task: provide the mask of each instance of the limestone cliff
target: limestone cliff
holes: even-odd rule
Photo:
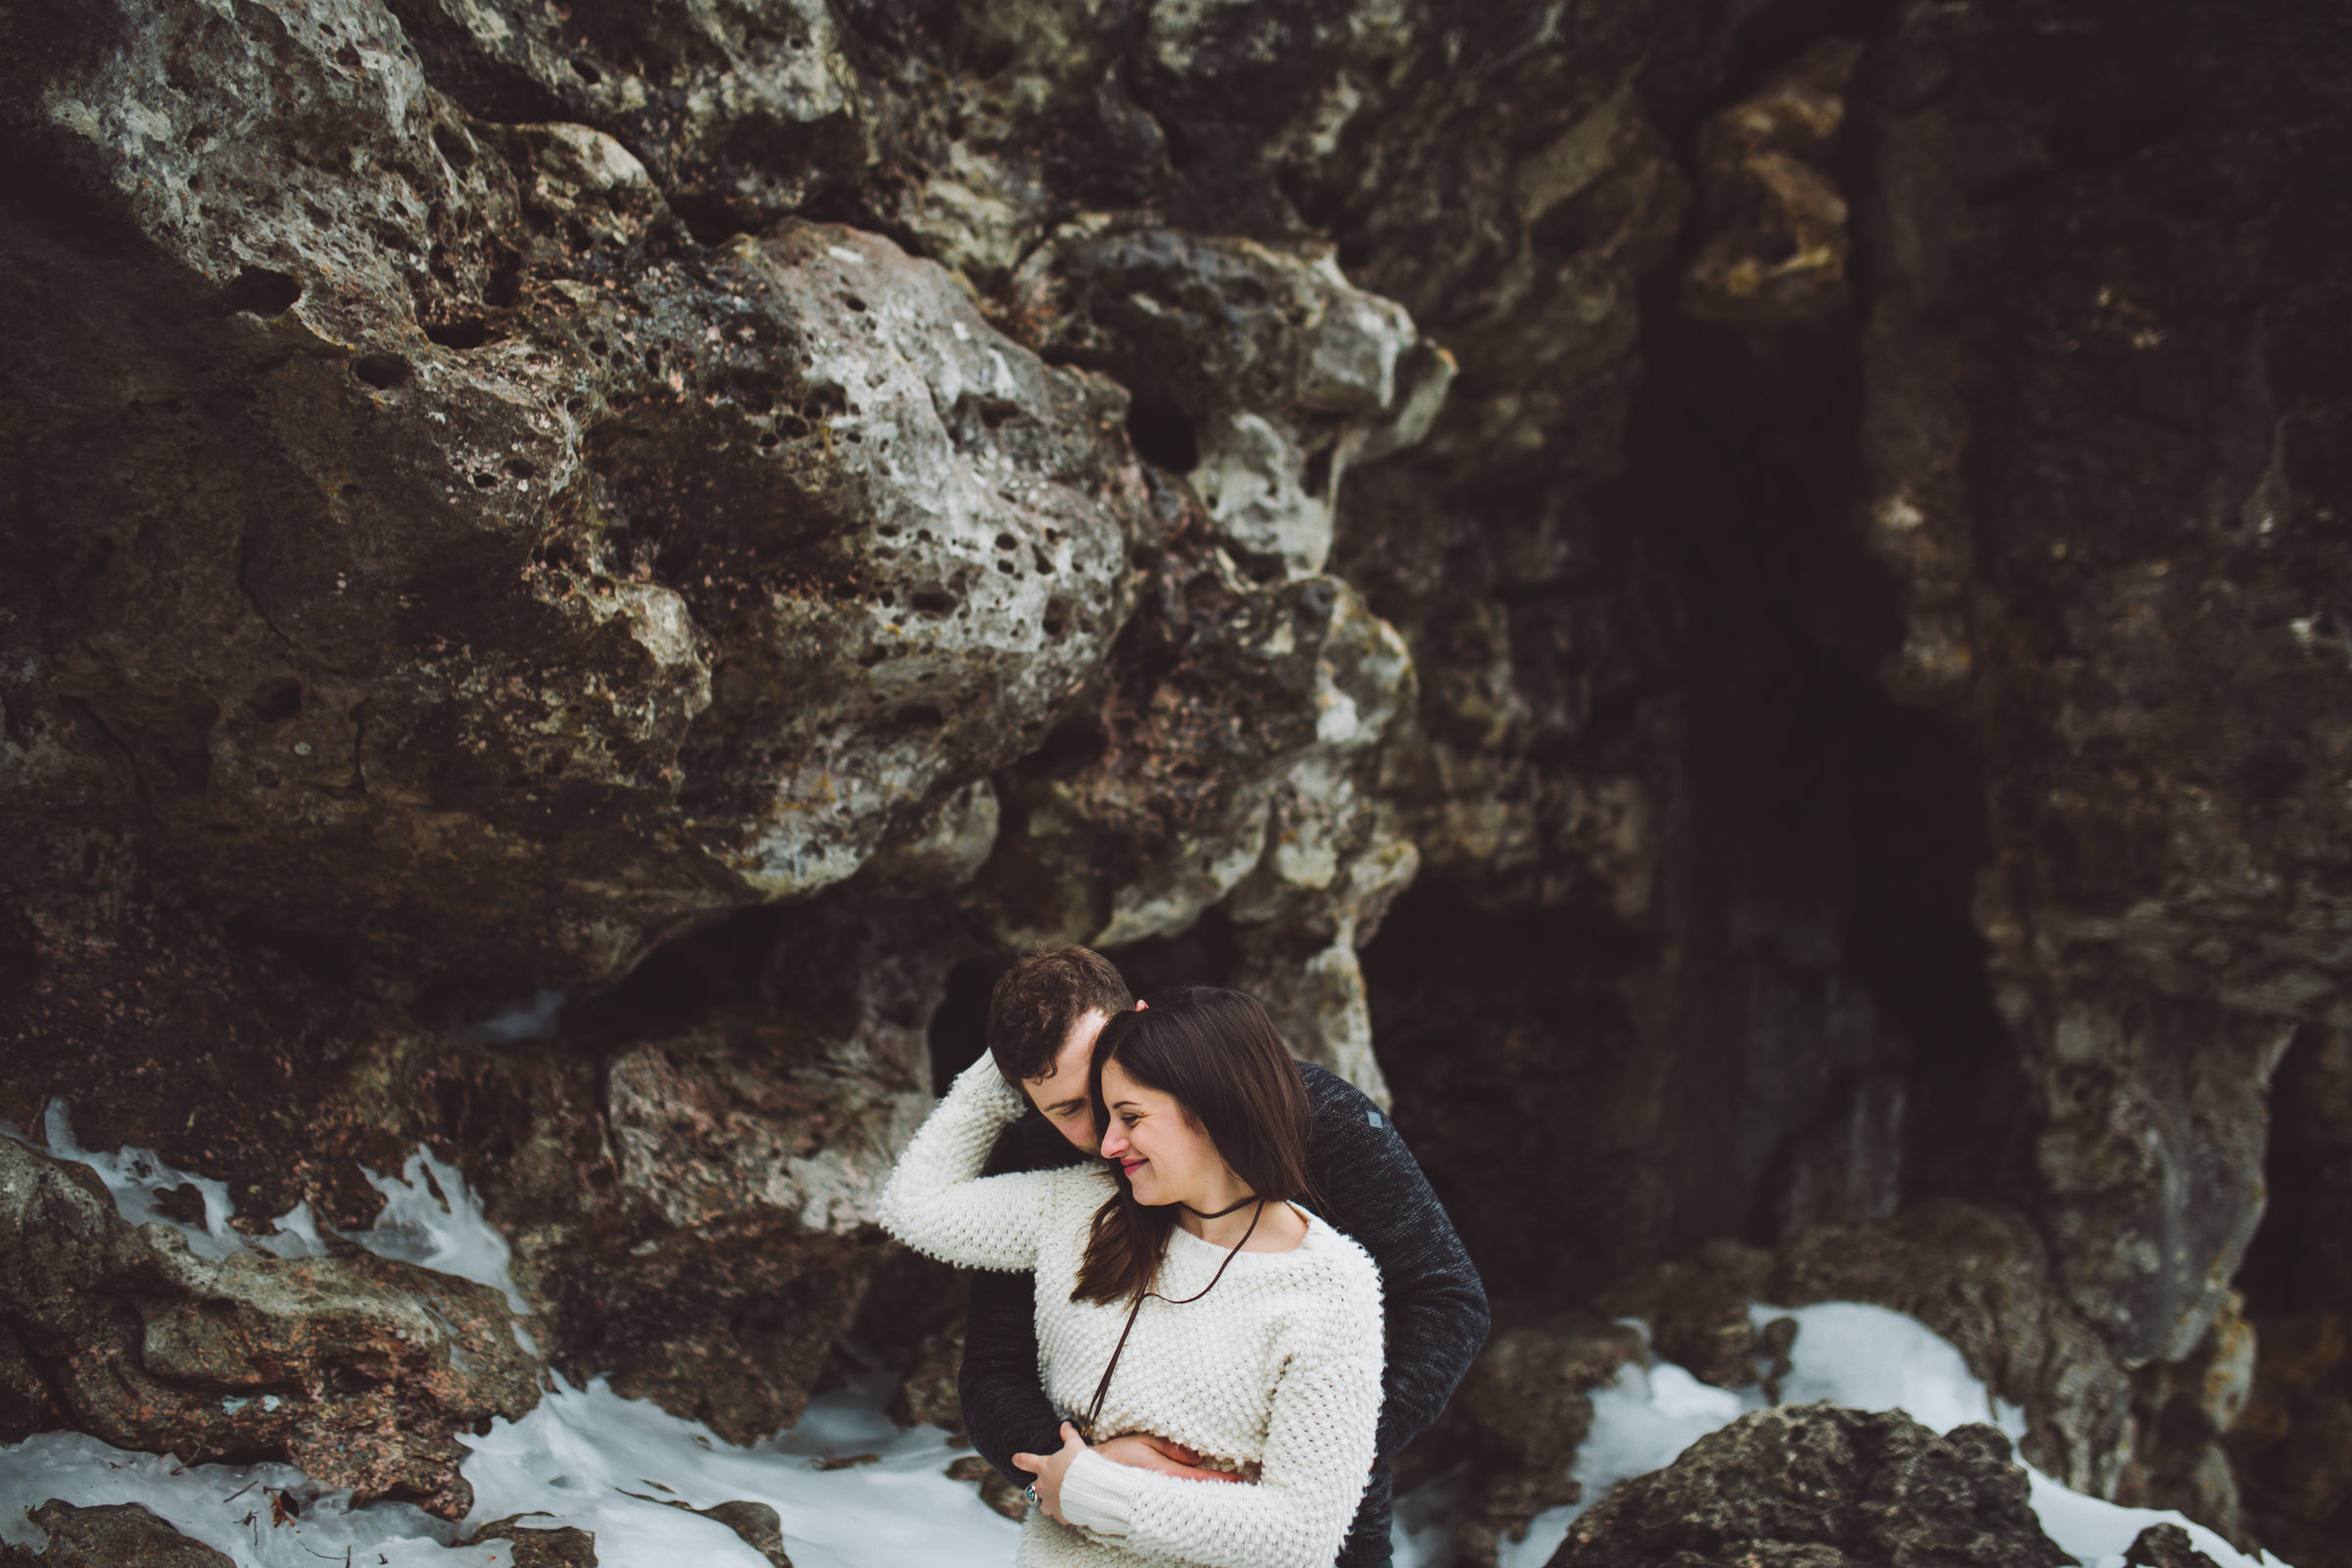
[[[1027,941],[1096,942],[1145,985],[1205,977],[1264,995],[1295,1045],[1391,1102],[1517,1327],[1592,1306],[1645,1311],[1727,1378],[1753,1373],[1746,1297],[1881,1298],[1936,1322],[2031,1418],[2025,1456],[2093,1491],[2176,1507],[2311,1565],[2346,1560],[2345,1054],[2352,633],[2344,545],[2346,21],[2328,6],[1786,0],[1477,6],[1435,0],[741,0],[729,6],[472,0],[72,0],[0,15],[0,1117],[30,1130],[62,1100],[89,1148],[135,1144],[228,1186],[240,1212],[369,1225],[381,1171],[425,1142],[457,1160],[508,1235],[550,1359],[750,1438],[791,1423],[845,1333],[900,1355],[953,1340],[869,1225],[873,1186],[937,1084],[971,1055],[988,980]],[[8,1306],[0,1339],[0,1439],[56,1424],[130,1433],[76,1382],[93,1365],[55,1312]],[[1460,1414],[1497,1455],[1577,1442],[1490,1400]],[[119,1329],[171,1296],[123,1277],[97,1290]],[[1498,1458],[1486,1540],[1541,1489]],[[438,1458],[406,1455],[401,1487],[436,1496]]]

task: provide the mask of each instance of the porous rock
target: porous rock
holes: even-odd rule
[[[1838,1299],[1863,1300],[1911,1315],[1952,1344],[1996,1396],[2022,1405],[2028,1419],[2022,1453],[2046,1473],[2091,1494],[2110,1494],[2127,1476],[2140,1430],[2132,1407],[2130,1371],[2067,1296],[2045,1243],[2019,1212],[1932,1200],[1884,1224],[1809,1230],[1782,1250],[1761,1290],[1762,1298],[1787,1306]]]
[[[957,1379],[963,1355],[964,1326],[960,1321],[918,1342],[905,1367],[899,1389],[894,1395],[888,1412],[901,1425],[927,1423],[943,1428],[955,1443],[967,1442],[961,1417]]]
[[[1185,932],[1212,908],[1246,931],[1263,965],[1262,984],[1296,1053],[1325,1062],[1382,1099],[1387,1093],[1371,1054],[1355,953],[1416,861],[1385,825],[1371,789],[1382,738],[1410,687],[1411,662],[1400,640],[1343,581],[1318,575],[1261,587],[1200,535],[1197,514],[1179,535],[1089,707],[1074,713],[1045,750],[999,777],[1006,817],[998,851],[973,887],[973,906],[1005,945],[1052,938],[1118,948]]]
[[[2029,1477],[2011,1458],[2008,1441],[1990,1426],[1961,1426],[1941,1438],[1902,1413],[1864,1414],[1825,1404],[1757,1410],[1695,1442],[1669,1467],[1626,1482],[1576,1518],[1550,1568],[1687,1568],[1765,1562],[1822,1568],[1884,1564],[1898,1568],[1966,1564],[1988,1568],[2064,1568],[2075,1561],[2046,1537],[2028,1502]]]
[[[793,1568],[785,1549],[780,1516],[771,1505],[756,1501],[737,1499],[690,1511],[724,1525],[770,1563],[772,1568]]]
[[[594,1533],[580,1528],[556,1524],[544,1526],[528,1523],[535,1515],[513,1515],[487,1523],[472,1534],[466,1544],[480,1544],[494,1540],[508,1544],[514,1568],[598,1568]]]
[[[14,1331],[0,1324],[0,1443],[15,1444],[44,1429],[56,1419],[55,1402],[45,1383]]]
[[[458,1468],[466,1451],[454,1435],[493,1416],[518,1420],[539,1401],[538,1363],[518,1347],[509,1302],[499,1291],[387,1259],[277,1258],[240,1251],[217,1261],[194,1256],[178,1234],[154,1223],[134,1229],[67,1163],[0,1139],[0,1250],[7,1263],[1,1308],[71,1423],[119,1446],[176,1454],[190,1462],[256,1453],[281,1455],[316,1479],[368,1495],[407,1499],[445,1517],[462,1517],[472,1496]]]
[[[2211,1557],[2197,1549],[2186,1532],[2177,1525],[2159,1524],[2147,1528],[2136,1536],[2124,1554],[2125,1568],[2219,1568]]]
[[[52,1498],[37,1508],[25,1508],[24,1517],[47,1534],[47,1546],[37,1555],[24,1549],[19,1561],[41,1568],[222,1568],[233,1560],[213,1546],[188,1539],[146,1507],[135,1503],[82,1507]]]
[[[117,824],[132,811],[177,872],[271,925],[343,935],[409,968],[563,982],[611,978],[658,935],[741,906],[837,883],[887,840],[919,837],[945,799],[1036,741],[1121,621],[1127,533],[1143,493],[1119,427],[1122,394],[1093,375],[1051,368],[995,330],[946,271],[872,235],[799,221],[711,250],[690,239],[639,160],[600,132],[560,124],[469,125],[424,79],[394,19],[359,3],[293,14],[147,8],[111,20],[106,49],[19,49],[15,90],[50,107],[18,133],[41,177],[110,193],[104,255],[96,227],[16,226],[9,245],[40,416],[11,429],[41,571],[12,578],[10,810],[54,829]],[[125,382],[73,336],[92,311],[142,368]],[[68,483],[54,455],[101,444],[120,452],[102,490]],[[298,170],[358,169],[328,183]]]
[[[1202,240],[1178,231],[1123,225],[1106,216],[1073,222],[1039,249],[1014,277],[1011,305],[1032,341],[1056,361],[1098,368],[1139,398],[1131,424],[1147,458],[1188,477],[1216,537],[1242,562],[1282,576],[1319,573],[1329,558],[1338,491],[1347,467],[1359,453],[1380,454],[1418,442],[1436,416],[1453,373],[1452,358],[1421,337],[1401,306],[1348,284],[1328,249],[1302,254],[1243,240]]]

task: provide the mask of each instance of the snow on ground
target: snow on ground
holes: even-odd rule
[[[497,1421],[463,1468],[477,1500],[464,1527],[452,1527],[403,1503],[353,1506],[349,1493],[318,1486],[287,1465],[201,1466],[114,1449],[82,1434],[47,1434],[0,1451],[0,1542],[42,1544],[22,1511],[54,1496],[83,1506],[135,1500],[246,1568],[302,1568],[323,1558],[375,1568],[510,1568],[503,1544],[452,1550],[448,1544],[489,1521],[523,1512],[595,1531],[601,1568],[764,1568],[764,1561],[723,1526],[666,1505],[754,1499],[776,1507],[795,1568],[935,1568],[935,1564],[1010,1564],[1018,1530],[943,1472],[958,1456],[936,1427],[900,1430],[882,1413],[895,1378],[877,1372],[813,1400],[801,1425],[779,1439],[742,1449],[647,1402],[619,1398],[600,1379],[579,1390],[562,1382],[522,1422]],[[1826,1399],[1865,1410],[1901,1408],[1936,1430],[1988,1420],[2015,1438],[2025,1430],[2018,1410],[1992,1400],[1954,1348],[1912,1319],[1868,1304],[1829,1303],[1793,1309],[1754,1306],[1756,1323],[1790,1315],[1801,1325],[1782,1395],[1789,1403]],[[1762,1403],[1759,1392],[1711,1388],[1674,1364],[1657,1360],[1593,1393],[1594,1423],[1574,1469],[1590,1500],[1619,1481],[1666,1465],[1690,1443]],[[456,1169],[420,1149],[396,1176],[368,1175],[387,1200],[373,1227],[349,1237],[373,1250],[498,1287],[523,1309],[508,1271],[509,1249]],[[74,1145],[62,1102],[46,1118],[49,1149],[97,1168],[127,1219],[172,1224],[208,1257],[256,1246],[288,1257],[323,1250],[306,1205],[277,1220],[280,1235],[250,1241],[231,1227],[226,1188],[174,1171],[147,1150],[93,1152]],[[2047,1533],[2089,1568],[2118,1568],[2129,1542],[2149,1523],[2177,1521],[2221,1568],[2286,1568],[2276,1559],[2248,1557],[2177,1514],[2128,1509],[2077,1494],[2035,1472],[2032,1499]],[[1463,1483],[1454,1477],[1397,1499],[1396,1568],[1440,1568]],[[1523,1542],[1504,1544],[1502,1568],[1543,1568],[1579,1508],[1541,1515]],[[174,1224],[156,1211],[157,1196],[189,1181],[205,1196],[204,1225]],[[274,1525],[273,1493],[293,1512]]]

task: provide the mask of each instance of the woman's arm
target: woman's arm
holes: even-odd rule
[[[1090,1449],[1077,1453],[1061,1481],[1060,1504],[1066,1520],[1114,1538],[1130,1548],[1155,1551],[1219,1568],[1330,1568],[1357,1509],[1372,1464],[1382,1393],[1381,1317],[1378,1282],[1368,1264],[1349,1272],[1328,1314],[1299,1327],[1273,1394],[1267,1440],[1255,1483],[1223,1485],[1173,1478],[1112,1463]]]
[[[1057,1191],[1085,1173],[1077,1169],[981,1177],[980,1172],[999,1132],[1025,1107],[986,1055],[958,1076],[956,1081],[901,1155],[876,1208],[882,1227],[916,1250],[957,1266],[1001,1270],[1032,1269],[1041,1223]]]

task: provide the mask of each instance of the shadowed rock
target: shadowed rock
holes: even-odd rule
[[[1626,1365],[1647,1360],[1642,1331],[1580,1311],[1506,1331],[1493,1339],[1467,1374],[1445,1418],[1417,1443],[1416,1466],[1406,1469],[1405,1487],[1430,1468],[1443,1469],[1468,1457],[1474,1486],[1467,1513],[1451,1534],[1454,1561],[1462,1568],[1492,1568],[1502,1538],[1520,1538],[1537,1513],[1581,1499],[1581,1487],[1569,1472],[1593,1420],[1591,1391],[1608,1385]]]

